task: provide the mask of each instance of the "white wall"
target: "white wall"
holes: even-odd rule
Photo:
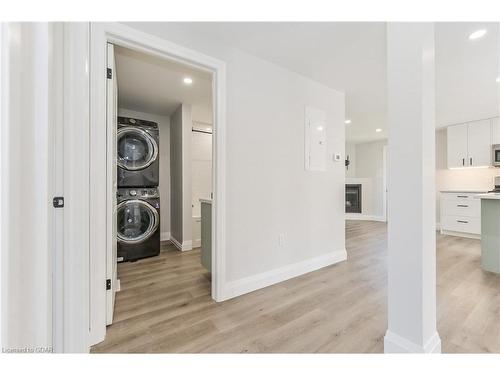
[[[332,162],[332,153],[340,153],[343,161],[345,145],[344,104],[344,94],[292,72],[243,52],[207,41],[193,27],[193,33],[180,32],[173,23],[132,23],[131,26],[197,50],[225,61],[227,70],[227,102],[226,229],[226,275],[228,281],[242,280],[247,277],[259,275],[296,263],[331,254],[345,249],[344,193],[345,171],[344,162]],[[304,106],[312,106],[327,111],[328,172],[305,172],[304,167]],[[284,246],[280,248],[278,239],[281,232],[285,237]]]
[[[171,116],[171,120],[170,127],[171,131],[170,144],[170,151],[171,173],[170,177],[171,185],[171,235],[175,241],[188,249],[191,247],[192,235],[192,196],[191,192],[192,178],[191,172],[192,154],[192,131],[191,106],[182,103]]]
[[[387,144],[387,140],[383,140],[379,141],[356,144],[355,149],[356,168],[355,177],[358,178],[370,179],[372,182],[371,187],[370,200],[371,212],[366,212],[367,215],[371,215],[379,217],[384,217],[384,211],[383,202],[384,196],[384,188],[383,184],[384,180],[383,171],[383,149]]]
[[[170,220],[171,224],[171,237],[177,241],[182,243],[182,227],[183,223],[182,218],[182,193],[182,125],[182,108],[180,105],[177,110],[170,116],[170,173],[171,199],[171,216]]]
[[[168,240],[170,232],[170,206],[171,204],[170,197],[170,119],[168,116],[164,116],[153,114],[135,111],[123,108],[119,108],[118,111],[119,116],[129,117],[141,119],[158,123],[160,137],[159,144],[159,180],[160,202],[160,227],[162,240]]]
[[[192,213],[193,217],[197,217],[201,215],[201,208],[199,199],[211,199],[212,185],[212,135],[198,132],[192,132]]]
[[[436,213],[437,223],[440,223],[440,198],[439,191],[444,190],[471,190],[488,191],[494,188],[494,177],[500,176],[500,168],[477,168],[455,169],[451,170],[447,169],[447,128],[436,131],[436,197],[437,201],[436,208]]]
[[[2,349],[33,349],[37,347],[52,347],[51,244],[52,203],[51,190],[52,182],[49,167],[51,161],[51,125],[49,121],[49,101],[52,96],[49,88],[50,26],[46,23],[18,23],[3,25],[2,58],[2,74],[9,79],[2,82],[1,164],[1,213],[2,317]]]
[[[192,127],[191,106],[183,103],[181,106],[182,110],[182,193],[182,204],[183,238],[182,243],[183,249],[188,250],[192,248],[192,172]]]
[[[348,170],[346,170],[346,176],[347,178],[352,177],[356,177],[356,145],[357,144],[348,142],[347,144],[346,142],[345,157],[349,156],[350,164]]]

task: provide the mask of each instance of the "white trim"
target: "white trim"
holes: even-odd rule
[[[64,328],[63,339],[63,352],[89,352],[89,283],[89,250],[91,249],[89,231],[89,154],[80,150],[89,151],[89,137],[89,23],[81,23],[64,23],[64,63],[63,78],[64,101],[63,110],[64,132],[64,165],[63,169],[65,205],[64,210],[64,229],[63,300]],[[101,283],[105,283],[105,273]],[[102,288],[104,297],[106,288]],[[105,298],[102,305],[105,306]]]
[[[182,251],[182,246],[180,242],[172,236],[170,236],[170,240],[174,246],[178,249]]]
[[[437,222],[436,225],[436,231],[441,231],[441,224]]]
[[[192,242],[193,241],[186,241],[182,242],[182,244],[176,239],[172,236],[170,236],[170,240],[178,250],[183,251],[188,251],[193,249]]]
[[[450,231],[441,229],[440,232],[442,235],[446,235],[458,237],[474,239],[481,239],[481,235],[479,234],[468,233],[462,232]]]
[[[386,219],[382,216],[372,215],[360,214],[350,213],[346,213],[345,215],[345,219],[348,220],[358,220],[375,221],[386,222]]]
[[[170,241],[171,239],[171,233],[169,232],[161,232],[160,235],[160,241]]]
[[[63,48],[65,27],[63,23],[57,22],[51,25],[50,48],[52,52],[49,64],[50,86],[50,95],[52,99],[49,104],[50,121],[53,127],[49,146],[52,151],[52,164],[49,170],[51,185],[51,193],[54,198],[64,196],[64,111],[63,103],[64,91],[64,74],[60,73],[64,71],[64,52]],[[65,242],[64,235],[64,210],[53,210],[51,234],[52,248],[52,342],[53,351],[57,353],[64,352],[64,329],[65,325],[64,318],[64,246]]]
[[[441,340],[437,332],[434,333],[427,342],[423,346],[416,344],[409,340],[387,329],[384,339],[384,352],[387,353],[441,353]]]
[[[269,271],[254,275],[227,283],[225,292],[224,299],[229,299],[272,285],[301,275],[347,260],[347,253],[345,249],[334,251],[327,254],[288,265]]]
[[[105,49],[108,42],[151,55],[177,61],[213,73],[214,126],[213,131],[213,169],[214,195],[212,215],[213,230],[212,241],[213,256],[212,269],[212,296],[216,301],[220,301],[225,282],[225,178],[226,152],[225,148],[226,92],[226,67],[224,62],[201,53],[170,42],[162,38],[156,37],[119,23],[91,23],[90,52],[91,59],[90,68],[90,85],[92,94],[90,99],[91,121],[91,144],[94,151],[89,155],[79,154],[87,158],[92,157],[91,184],[94,199],[90,199],[90,208],[93,215],[90,219],[91,233],[90,238],[93,244],[90,248],[91,270],[91,298],[96,299],[97,303],[92,302],[90,308],[93,317],[90,336],[92,345],[104,339],[105,327],[100,316],[105,317],[105,311],[102,311],[105,292],[100,280],[105,270],[105,260],[106,240],[105,226],[99,218],[106,217],[104,205],[98,197],[105,194],[105,165],[101,162],[105,156],[105,136],[106,132],[105,119],[105,70],[106,58]]]
[[[201,247],[201,239],[196,239],[192,241],[192,248],[196,248]]]
[[[388,210],[388,171],[387,154],[388,146],[384,144],[383,149],[383,183],[383,199],[382,204],[383,202],[383,221],[387,222]]]
[[[8,201],[9,191],[6,182],[8,178],[8,152],[9,148],[8,135],[9,128],[7,124],[9,124],[9,119],[7,110],[9,105],[8,90],[9,71],[8,66],[8,26],[4,23],[0,23],[0,193],[0,288],[0,341],[2,345],[7,337],[7,321],[5,318],[7,315],[5,293],[7,286],[3,280],[5,270],[3,268],[6,264],[7,258],[7,254],[5,250],[8,248],[8,225],[5,225],[5,219],[8,223],[8,213],[6,204]]]

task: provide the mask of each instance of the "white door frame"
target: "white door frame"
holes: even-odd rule
[[[90,162],[89,234],[90,250],[90,270],[89,274],[90,296],[90,329],[89,346],[104,340],[106,327],[105,279],[106,275],[106,193],[106,162],[106,136],[107,132],[106,119],[106,50],[108,42],[151,55],[177,61],[213,73],[214,117],[213,140],[213,169],[212,173],[214,193],[212,215],[212,247],[213,251],[212,262],[212,298],[217,302],[225,299],[225,186],[226,145],[225,147],[226,87],[225,81],[226,73],[225,62],[118,23],[91,23],[90,42],[90,148],[88,154],[82,153]]]
[[[383,216],[383,221],[387,222],[388,220],[388,163],[387,154],[388,146],[384,144],[383,149],[383,213],[382,218]]]

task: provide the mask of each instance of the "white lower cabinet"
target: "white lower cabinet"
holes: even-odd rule
[[[477,193],[447,192],[441,192],[440,206],[441,210],[440,215],[441,233],[469,237],[478,237],[481,233],[481,204],[480,199],[474,198]]]

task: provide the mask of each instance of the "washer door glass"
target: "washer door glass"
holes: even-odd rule
[[[138,243],[147,239],[156,231],[159,221],[158,211],[148,203],[141,200],[127,200],[120,203],[117,207],[117,232],[118,240],[127,243]]]
[[[139,170],[147,167],[156,160],[158,154],[157,145],[153,138],[145,131],[138,128],[126,127],[118,130],[117,137],[117,162],[119,167],[129,170]]]

